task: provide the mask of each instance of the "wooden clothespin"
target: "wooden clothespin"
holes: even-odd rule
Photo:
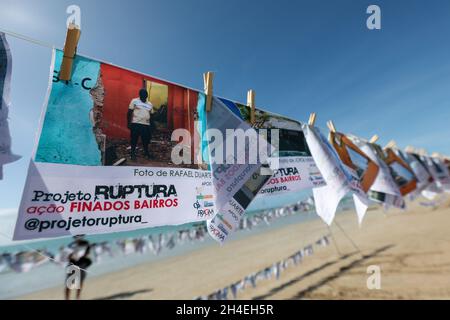
[[[332,120],[329,120],[327,123],[327,125],[330,131],[334,133],[336,132],[336,130],[334,124]]]
[[[376,134],[375,135],[374,134],[370,140],[368,141],[373,144],[377,142],[379,140],[379,136]]]
[[[65,44],[64,47],[64,51],[63,60],[61,64],[59,78],[64,81],[71,81],[72,69],[73,63],[77,48],[81,32],[78,26],[72,23],[68,27]]]
[[[308,125],[310,126],[314,126],[315,124],[316,117],[316,113],[312,112],[314,113],[311,113],[308,121]]]
[[[213,81],[214,73],[209,71],[203,74],[204,84],[204,92],[206,96],[206,111],[209,112],[212,110],[212,106],[213,88]]]
[[[395,141],[394,140],[390,140],[392,141],[389,141],[387,145],[386,144],[385,149],[388,148],[396,148],[397,146]]]
[[[254,90],[249,90],[247,93],[247,105],[250,109],[250,123],[253,125],[255,122],[255,94]]]

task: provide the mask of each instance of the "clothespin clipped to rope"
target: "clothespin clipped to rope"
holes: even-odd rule
[[[396,142],[394,140],[390,140],[392,141],[389,141],[387,145],[386,144],[385,149],[390,148],[397,148]]]
[[[435,152],[434,152],[430,155],[433,157],[438,158],[440,159],[444,157],[439,153]]]
[[[428,155],[427,154],[426,150],[422,148],[423,149],[418,149],[417,151],[419,155],[424,156]]]
[[[373,144],[377,142],[379,140],[379,136],[376,134],[375,135],[374,134],[370,140],[368,141]]]
[[[411,146],[407,146],[405,149],[406,152],[409,153],[417,153],[415,148]]]
[[[209,112],[212,110],[212,106],[213,88],[213,83],[214,73],[209,71],[203,74],[204,86],[204,92],[206,96],[206,111]]]
[[[312,112],[314,113],[311,113],[309,117],[308,124],[310,126],[314,126],[315,124],[316,117],[316,113]]]
[[[334,133],[336,132],[336,130],[334,124],[332,120],[329,120],[327,123],[327,125],[330,131]]]
[[[64,48],[64,52],[63,59],[61,64],[59,78],[64,81],[70,81],[71,79],[73,63],[77,48],[80,37],[81,31],[77,25],[71,23],[68,27]]]
[[[254,90],[248,90],[247,95],[247,105],[250,109],[250,123],[253,125],[255,122],[255,94]]]

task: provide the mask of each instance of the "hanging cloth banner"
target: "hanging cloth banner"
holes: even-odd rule
[[[360,180],[362,190],[367,193],[374,182],[378,174],[379,168],[375,162],[374,162],[366,155],[347,137],[344,134],[336,132],[330,132],[329,140],[336,150],[341,160]]]
[[[439,158],[433,157],[433,159],[438,165],[442,171],[442,176],[441,181],[444,191],[448,193],[450,192],[450,170],[444,160],[443,160]]]
[[[384,151],[385,157],[385,161],[390,168],[391,169],[391,173],[403,197],[417,189],[417,180],[412,170],[407,163],[400,157],[390,148],[385,148]]]
[[[446,158],[444,161],[444,163],[447,167],[447,168],[450,172],[450,159]]]
[[[436,176],[434,172],[433,168],[430,167],[428,161],[428,157],[423,155],[415,155],[415,156],[420,162],[426,170],[429,176],[429,184],[421,191],[421,195],[430,200],[432,200],[439,194],[443,192],[443,191],[438,180],[436,180]]]
[[[199,130],[194,124],[197,117],[197,104],[203,104],[196,91],[168,82],[77,55],[74,62],[71,82],[60,81],[58,71],[62,61],[63,51],[53,51],[47,100],[42,115],[37,145],[31,159],[14,235],[15,240],[86,234],[107,233],[166,225],[177,225],[209,219],[215,214],[215,194],[211,179],[211,171],[202,164],[194,162],[198,151]],[[188,163],[173,163],[172,152],[179,144],[183,150],[194,151],[187,154]],[[172,135],[178,139],[172,142]]]
[[[355,171],[342,163],[336,151],[333,147],[321,133],[318,128],[312,127],[305,124],[303,130],[310,151],[318,168],[326,183],[326,186],[314,188],[313,192],[317,214],[329,225],[332,223],[339,203],[345,195],[352,194],[354,201],[359,222],[361,223],[368,206],[369,200],[361,185],[360,178]]]
[[[379,170],[375,180],[369,190],[368,195],[371,200],[382,203],[387,207],[392,206],[399,208],[405,208],[405,202],[399,189],[392,176],[390,169],[383,159],[384,155],[380,146],[363,140],[357,137],[349,136],[350,139],[379,167]]]
[[[11,139],[8,121],[8,114],[11,103],[10,102],[10,89],[11,81],[12,59],[9,45],[4,34],[0,32],[0,95],[1,99],[0,106],[0,181],[3,177],[3,166],[6,164],[11,163],[21,158],[20,156],[14,155],[11,151]]]
[[[433,183],[433,179],[427,168],[426,164],[422,161],[421,157],[416,154],[402,151],[398,149],[393,149],[393,151],[407,163],[413,172],[415,177],[417,181],[417,186],[415,190],[409,194],[410,198],[414,199],[420,195],[424,190],[430,187]]]
[[[230,110],[220,99],[213,97],[212,102],[212,110],[206,113],[207,132],[206,137],[209,142],[216,141],[209,145],[210,164],[216,196],[216,207],[218,212],[207,224],[209,234],[217,241],[223,243],[229,235],[238,229],[245,210],[272,175],[262,175],[260,171],[263,165],[268,171],[268,157],[271,153],[271,145],[262,137],[247,123]],[[266,158],[261,159],[257,152],[262,149],[266,150]],[[237,139],[238,131],[249,138]]]
[[[441,160],[443,161],[442,162],[445,167],[450,174],[450,160],[449,158],[445,158]]]
[[[443,162],[443,161],[438,158],[434,157],[425,157],[427,166],[432,176],[435,181],[437,187],[442,191],[450,192],[450,178],[449,171],[447,167]]]

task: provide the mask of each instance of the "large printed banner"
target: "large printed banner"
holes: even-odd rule
[[[115,232],[166,225],[173,225],[214,219],[210,225],[231,211],[230,206],[241,215],[255,196],[266,196],[326,185],[309,151],[300,124],[293,120],[256,109],[254,129],[249,124],[249,107],[223,99],[213,98],[213,111],[206,113],[204,95],[194,90],[105,63],[79,56],[75,59],[71,82],[60,81],[58,75],[63,55],[62,51],[54,51],[48,95],[21,202],[14,238],[15,240],[83,234]],[[207,129],[218,130],[225,134],[226,129],[250,129],[258,132],[263,129],[279,129],[279,147],[270,154],[270,132],[266,142],[269,157],[265,167],[272,166],[273,175],[259,174],[260,163],[245,165],[211,164],[210,142]],[[182,152],[183,162],[174,161],[173,153]],[[235,150],[237,155],[243,154],[242,150]]]
[[[46,106],[42,116],[37,145],[30,166],[21,202],[14,236],[15,240],[69,235],[114,232],[165,225],[174,225],[211,219],[215,212],[215,192],[212,184],[211,171],[202,164],[194,164],[195,151],[191,154],[192,164],[173,164],[171,154],[173,147],[177,142],[170,141],[174,129],[183,129],[193,137],[198,137],[196,122],[198,115],[197,106],[199,101],[197,92],[141,74],[79,56],[75,60],[71,82],[59,81],[58,70],[64,54],[60,51],[54,51],[49,89]],[[192,139],[188,146],[194,151],[199,142]],[[141,99],[142,88],[146,88],[148,99]]]
[[[432,189],[436,191],[437,187],[434,186],[433,179],[429,171],[428,170],[426,165],[419,155],[412,153],[402,151],[398,149],[394,149],[394,152],[406,162],[409,166],[413,172],[416,180],[417,180],[417,185],[416,189],[409,195],[413,199],[417,197],[423,193],[427,189]],[[424,196],[428,196],[426,192]]]
[[[441,192],[445,191],[450,193],[450,176],[449,171],[447,167],[442,160],[434,157],[425,157],[427,166],[434,180],[436,185]]]
[[[405,208],[405,202],[399,189],[393,178],[391,169],[388,166],[384,159],[383,151],[380,146],[353,136],[349,137],[379,168],[378,174],[368,192],[368,195],[371,200],[382,203],[387,207],[392,206],[400,208]]]

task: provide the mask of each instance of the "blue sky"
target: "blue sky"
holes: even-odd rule
[[[0,0],[0,28],[24,34],[61,47],[65,38],[66,6],[77,3],[82,9],[82,34],[79,46],[80,53],[196,88],[202,88],[202,72],[210,70],[216,72],[214,90],[217,95],[245,102],[247,89],[255,89],[257,106],[300,120],[307,120],[310,112],[318,112],[317,124],[324,128],[326,120],[333,119],[338,130],[369,138],[376,133],[383,144],[394,138],[401,147],[411,145],[450,155],[450,89],[450,44],[448,37],[450,26],[450,1],[399,0],[393,1],[336,0],[293,1],[239,0],[130,0],[126,1]],[[23,156],[21,160],[4,168],[5,178],[0,184],[0,208],[17,208],[19,203],[42,106],[47,88],[51,54],[49,49],[8,37],[13,53],[12,107],[10,111],[10,122],[14,152]],[[366,8],[371,4],[380,5],[382,12],[382,30],[371,31],[366,28]]]

